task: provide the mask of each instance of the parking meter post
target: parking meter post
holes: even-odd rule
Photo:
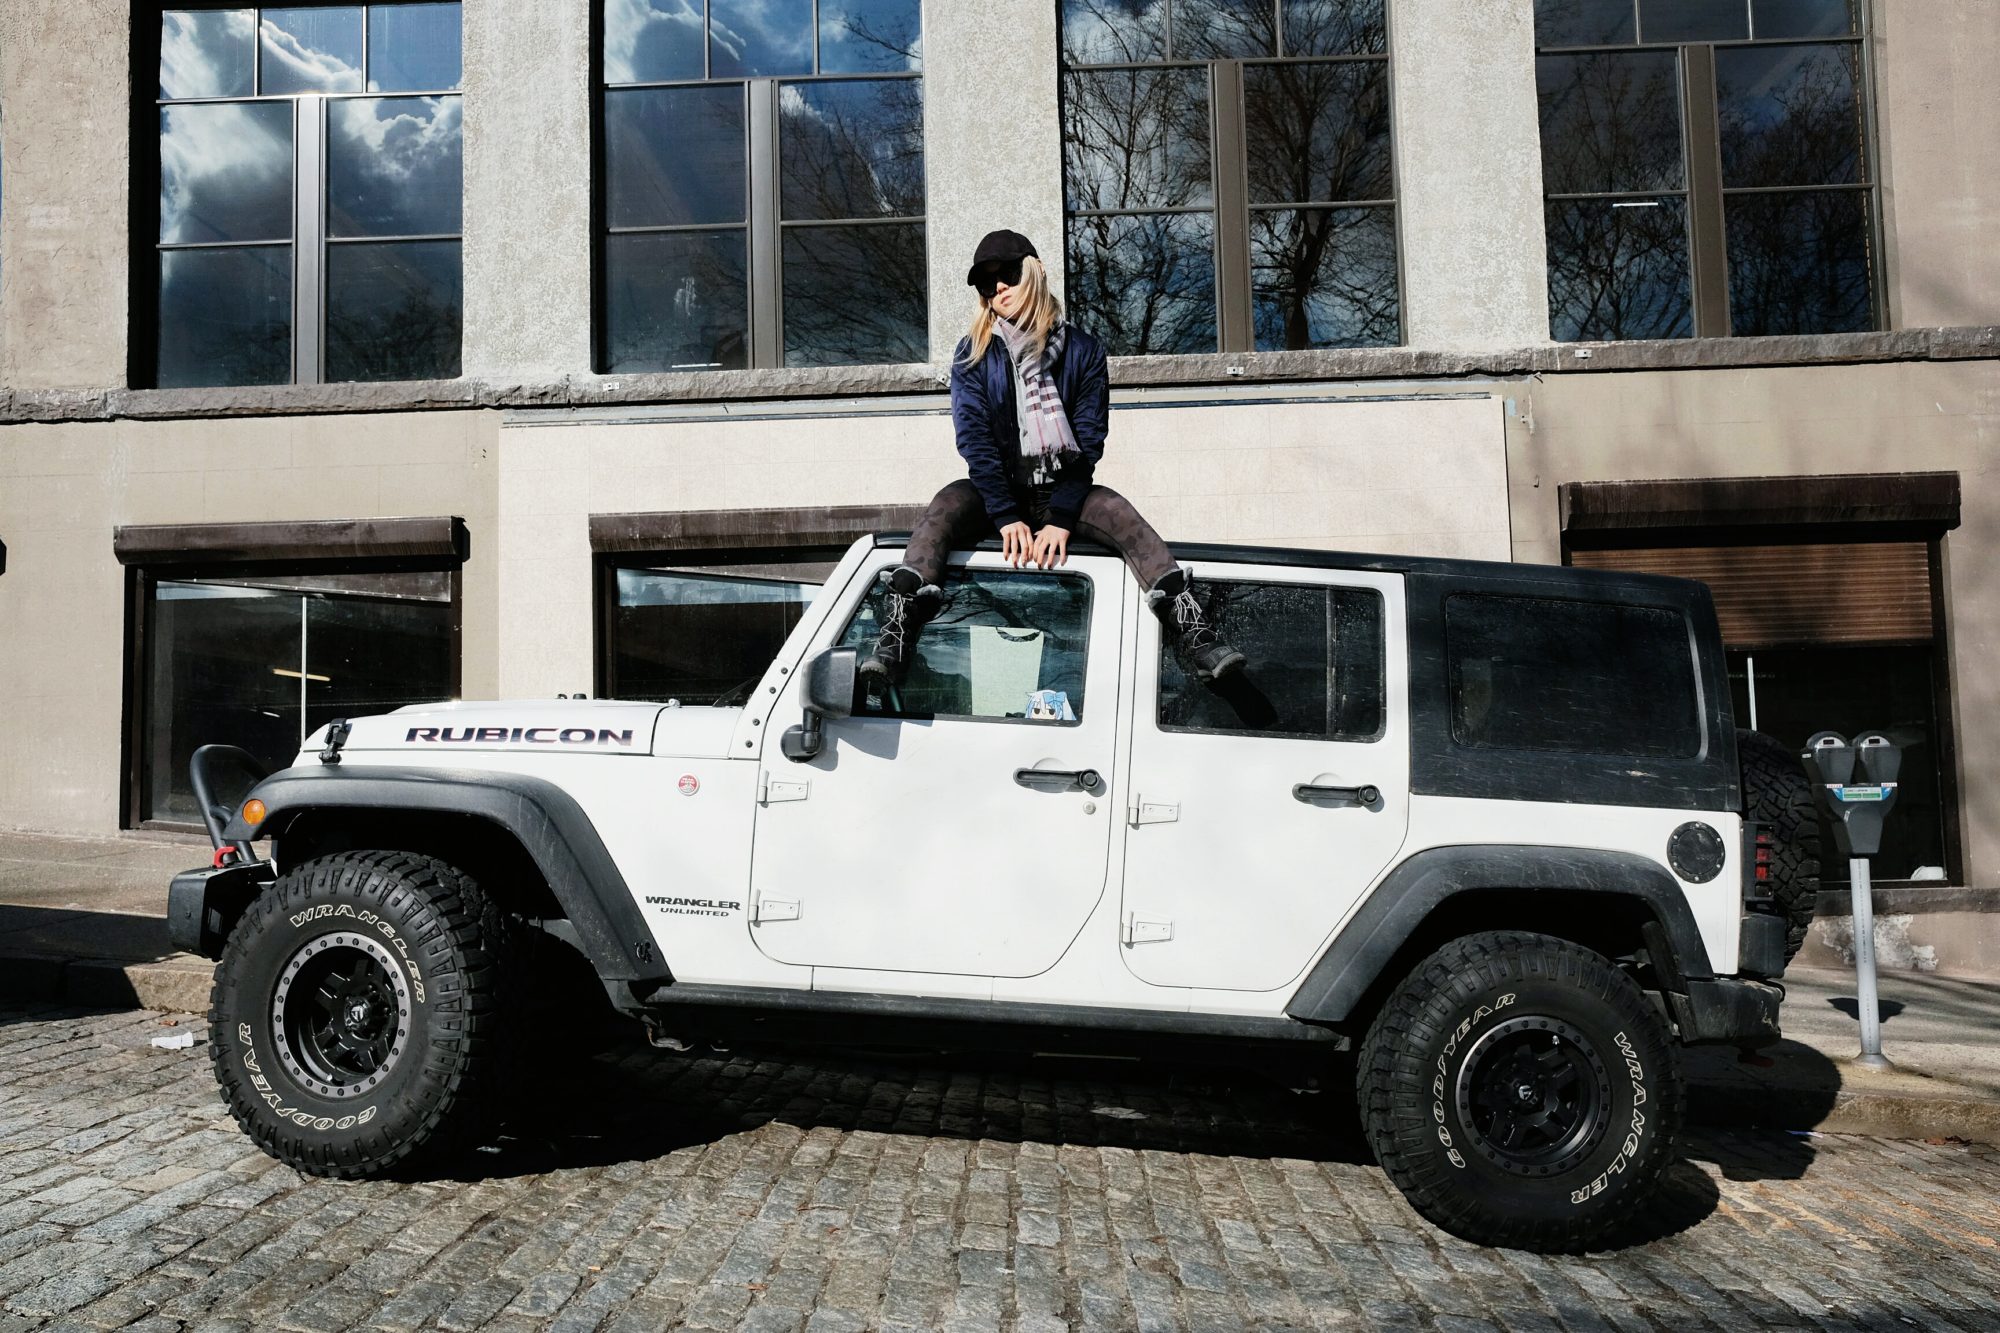
[[[1879,851],[1883,824],[1897,797],[1900,751],[1883,732],[1862,733],[1851,742],[1834,732],[1821,732],[1810,738],[1801,757],[1821,812],[1829,818],[1838,849],[1849,857],[1861,1051],[1855,1063],[1860,1068],[1883,1070],[1895,1067],[1882,1053],[1869,858]]]
[[[1893,1065],[1882,1052],[1872,908],[1872,889],[1868,857],[1850,857],[1850,880],[1857,978],[1857,998],[1861,1048],[1856,1064],[1869,1069],[1892,1069]]]

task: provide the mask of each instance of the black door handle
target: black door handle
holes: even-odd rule
[[[1014,780],[1020,785],[1034,787],[1055,783],[1085,791],[1094,791],[1102,782],[1101,776],[1096,769],[1087,768],[1076,770],[1022,768],[1015,771]]]
[[[1295,799],[1303,802],[1326,801],[1340,804],[1367,807],[1372,807],[1381,800],[1381,792],[1373,784],[1353,787],[1301,783],[1294,785],[1292,792]]]

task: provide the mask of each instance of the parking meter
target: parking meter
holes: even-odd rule
[[[1801,758],[1814,787],[1815,800],[1832,825],[1840,853],[1851,858],[1871,856],[1878,853],[1885,819],[1897,800],[1901,750],[1882,732],[1864,732],[1851,742],[1828,730],[1810,737]]]
[[[1869,857],[1879,852],[1884,823],[1897,798],[1901,751],[1887,736],[1879,731],[1860,733],[1852,742],[1829,730],[1811,736],[1801,757],[1820,810],[1831,825],[1837,847],[1850,861],[1850,891],[1857,973],[1857,996],[1861,1029],[1861,1053],[1857,1063],[1868,1068],[1891,1068],[1881,1051]]]

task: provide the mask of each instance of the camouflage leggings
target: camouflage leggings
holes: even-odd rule
[[[1105,545],[1119,554],[1147,590],[1179,566],[1156,531],[1126,498],[1105,486],[1093,485],[1087,492],[1073,536]],[[955,546],[966,546],[997,534],[976,488],[968,478],[950,483],[936,494],[911,535],[904,562],[918,572],[925,584],[941,585],[949,551]],[[1036,488],[1026,493],[1029,525],[1037,529],[1048,524],[1048,488]]]

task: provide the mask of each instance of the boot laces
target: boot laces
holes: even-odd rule
[[[1190,588],[1185,587],[1172,598],[1171,609],[1178,637],[1186,650],[1191,653],[1198,653],[1218,642],[1218,637]]]
[[[903,656],[907,647],[910,611],[916,596],[889,590],[885,596],[878,638],[878,655],[898,659]]]

